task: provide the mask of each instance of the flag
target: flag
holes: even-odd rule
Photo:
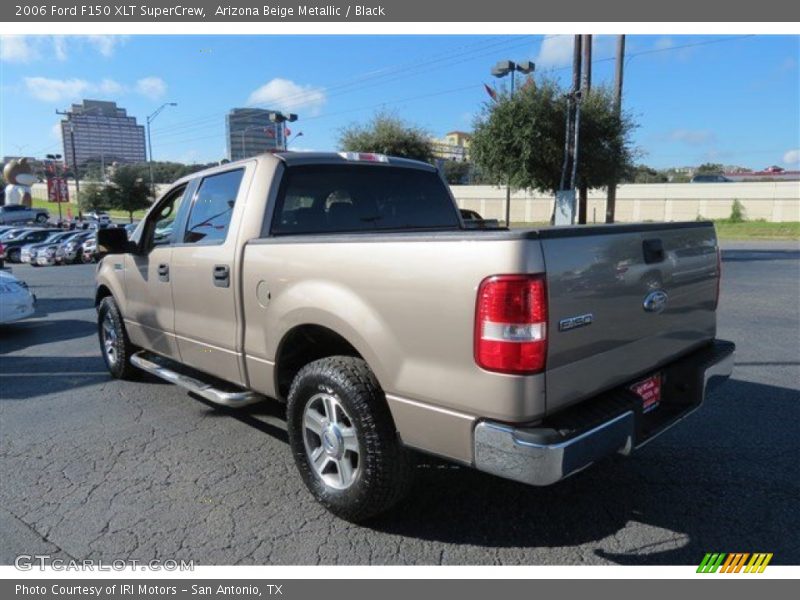
[[[484,82],[484,86],[487,93],[490,97],[490,98],[496,102],[497,102],[497,94],[495,90],[486,84]]]

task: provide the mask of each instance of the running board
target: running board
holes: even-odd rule
[[[238,407],[248,405],[266,399],[266,397],[250,390],[232,391],[225,391],[195,377],[178,371],[179,366],[174,369],[166,365],[168,360],[148,353],[143,350],[132,355],[130,361],[136,367],[164,380],[177,385],[213,403],[228,407]]]

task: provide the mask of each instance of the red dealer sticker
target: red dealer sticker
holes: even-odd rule
[[[657,374],[652,376],[631,385],[629,389],[638,395],[642,400],[642,404],[643,412],[646,413],[654,409],[659,405],[661,398],[661,375]]]

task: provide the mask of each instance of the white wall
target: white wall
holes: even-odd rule
[[[657,184],[628,184],[619,186],[617,192],[616,220],[621,222],[694,220],[698,217],[717,219],[729,217],[733,200],[737,199],[744,205],[746,219],[761,219],[774,222],[800,222],[800,181],[786,182],[750,182],[686,184],[677,183]],[[505,188],[490,186],[450,186],[460,207],[475,210],[485,218],[505,219]],[[512,222],[547,222],[552,212],[553,197],[539,192],[522,190],[512,193]],[[592,222],[595,215],[597,222],[604,222],[606,190],[590,190],[588,202],[588,221]]]

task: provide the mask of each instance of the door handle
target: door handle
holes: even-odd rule
[[[230,286],[230,269],[228,265],[215,265],[213,268],[213,280],[214,286],[219,287],[226,288]]]
[[[163,263],[158,265],[158,273],[159,281],[164,282],[169,282],[169,264]]]

